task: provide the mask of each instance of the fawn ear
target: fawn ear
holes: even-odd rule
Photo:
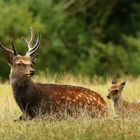
[[[13,61],[13,57],[17,54],[15,54],[15,49],[14,52],[11,50],[5,47],[0,43],[0,47],[3,51],[6,58],[9,64],[12,65]]]
[[[121,81],[121,85],[124,86],[125,86],[126,82],[127,81],[123,81],[122,83]]]
[[[117,82],[116,77],[113,77],[112,82],[112,84],[116,84]]]

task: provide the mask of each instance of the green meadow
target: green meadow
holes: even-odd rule
[[[97,77],[90,78],[79,76],[75,77],[69,74],[64,75],[44,76],[34,77],[34,81],[38,82],[49,83],[53,83],[68,84],[82,86],[93,90],[99,92],[106,101],[108,105],[109,109],[109,116],[102,118],[91,118],[88,116],[80,116],[75,119],[69,116],[63,120],[58,120],[55,118],[47,119],[43,119],[37,118],[33,120],[21,121],[13,121],[16,119],[22,114],[15,101],[13,97],[11,87],[9,81],[0,84],[0,139],[5,140],[23,140],[27,139],[28,140],[61,140],[96,140],[100,139],[115,140],[125,140],[140,139],[140,128],[139,124],[140,120],[140,113],[134,114],[133,116],[125,118],[117,115],[115,112],[111,101],[109,101],[106,97],[108,89],[111,84],[111,78],[107,78],[107,81]],[[123,92],[123,97],[127,100],[131,102],[140,99],[140,78],[124,77],[119,80],[126,80],[126,85]]]

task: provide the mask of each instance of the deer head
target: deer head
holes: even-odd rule
[[[40,32],[38,32],[38,36],[36,42],[34,46],[32,46],[34,37],[34,32],[32,28],[33,27],[30,27],[31,37],[29,41],[26,38],[22,37],[25,42],[27,43],[28,49],[28,50],[24,56],[17,54],[13,41],[12,42],[12,49],[14,50],[11,50],[7,48],[0,43],[0,47],[3,51],[6,58],[11,68],[11,70],[10,77],[15,78],[23,79],[27,79],[32,78],[30,77],[34,75],[33,63],[34,65],[35,59],[35,54],[39,47],[40,43]]]
[[[110,88],[108,89],[109,93],[108,92],[107,98],[110,99],[115,100],[113,101],[120,99],[121,98],[121,94],[126,82],[125,81],[118,83],[116,79],[117,78],[113,78],[112,80],[112,84]]]

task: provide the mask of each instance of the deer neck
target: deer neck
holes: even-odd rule
[[[12,86],[13,91],[16,92],[17,92],[21,91],[19,92],[24,91],[27,89],[29,90],[29,88],[32,84],[33,83],[31,79],[32,78],[28,78],[20,77],[18,75],[18,77],[13,74],[10,74],[9,78],[10,76],[10,82]]]
[[[120,98],[116,99],[113,101],[115,109],[119,110],[118,109],[120,110],[123,106],[123,101],[124,101],[121,96]]]

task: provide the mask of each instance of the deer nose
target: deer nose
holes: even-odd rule
[[[108,94],[107,98],[110,99],[110,96]]]
[[[34,75],[35,74],[35,70],[33,69],[30,70],[31,75]]]

